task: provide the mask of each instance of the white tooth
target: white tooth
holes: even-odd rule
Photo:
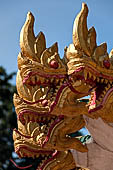
[[[89,71],[89,78],[93,77],[92,76],[92,75]]]
[[[56,87],[55,89],[55,93],[57,93],[58,89]]]
[[[62,85],[62,81],[60,81],[60,87]]]
[[[46,89],[42,88],[41,89],[44,94],[44,90]]]
[[[89,107],[90,109],[94,109],[95,107],[95,103],[94,105],[90,105]]]
[[[98,78],[97,76],[97,82],[101,81],[100,80],[99,76]]]
[[[108,82],[108,80],[106,78],[105,81],[106,85]]]
[[[107,87],[105,87],[106,92],[109,88]]]
[[[97,79],[96,78],[95,74],[94,76],[93,74],[93,80]]]
[[[106,93],[105,89],[103,92],[104,96]]]
[[[113,83],[112,79],[110,82],[111,85]]]
[[[86,81],[87,79],[87,73],[88,72],[84,71],[84,77]]]
[[[110,86],[112,85],[108,84],[108,88],[112,87]]]
[[[105,82],[104,81],[104,79],[101,79],[101,83]]]
[[[51,82],[55,81],[54,80],[54,78],[51,78]]]
[[[41,132],[45,132],[46,128],[46,125],[43,125],[41,128]]]
[[[35,76],[32,76],[31,79],[32,83],[35,84]]]

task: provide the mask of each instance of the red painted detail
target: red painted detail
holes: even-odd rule
[[[109,69],[110,67],[110,61],[109,60],[105,60],[104,59],[103,64],[105,67],[105,68]]]
[[[44,107],[48,105],[48,101],[46,99],[42,101],[42,104]]]
[[[49,64],[51,68],[57,69],[58,67],[59,66],[57,61],[56,60],[52,60]]]

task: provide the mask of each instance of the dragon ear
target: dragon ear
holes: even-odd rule
[[[45,67],[43,68],[47,71],[50,71],[51,68],[54,74],[54,72],[58,72],[60,71],[64,72],[66,68],[65,65],[60,58],[59,54],[58,53],[58,44],[56,43],[54,44],[50,47],[48,48],[42,53],[41,58],[41,64]]]
[[[36,38],[34,46],[35,53],[38,58],[40,58],[40,57],[42,53],[46,48],[46,42],[44,34],[41,32],[40,32]]]
[[[22,54],[30,59],[32,59],[32,60],[40,62],[40,57],[42,53],[46,48],[46,43],[44,34],[41,32],[39,33],[37,37],[35,37],[34,32],[34,17],[31,12],[28,12],[27,16],[26,21],[21,31],[20,36],[20,46]]]
[[[58,53],[58,43],[57,42],[55,43],[49,48],[48,49],[52,56],[54,53]]]
[[[94,27],[93,27],[89,29],[88,34],[87,41],[89,49],[90,49],[91,55],[91,57],[93,53],[95,48],[97,47],[96,40],[96,32]]]
[[[101,61],[102,58],[108,56],[107,51],[107,44],[105,43],[103,43],[95,49],[92,57],[94,58],[94,60],[98,62]]]

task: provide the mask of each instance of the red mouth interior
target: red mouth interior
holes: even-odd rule
[[[44,168],[47,164],[48,163],[52,161],[57,156],[59,152],[54,150],[55,151],[40,151],[42,150],[38,151],[30,150],[29,148],[22,146],[24,147],[20,147],[16,152],[17,152],[19,156],[19,151],[20,153],[22,148],[23,150],[23,158],[22,160],[23,164],[26,168],[29,167],[27,168],[31,167],[38,170],[43,170]],[[28,153],[29,151],[34,158],[30,157],[28,157],[30,156],[26,154]],[[16,164],[14,165],[20,169],[24,169],[24,166],[23,168],[18,166]],[[25,161],[24,163],[24,158],[26,158]],[[28,161],[29,163],[31,165],[28,165]],[[38,157],[37,155],[38,152]]]
[[[88,69],[87,67],[85,71],[85,67],[81,67],[74,71],[72,75],[74,77],[75,81],[77,80],[81,80],[84,84],[89,85],[92,87],[89,91],[91,93],[91,97],[88,104],[89,112],[90,113],[97,110],[102,108],[103,107],[103,103],[107,98],[109,94],[109,91],[112,89],[113,85],[113,76],[108,76],[101,73],[100,73],[92,68],[88,66]],[[88,70],[89,68],[89,72]]]

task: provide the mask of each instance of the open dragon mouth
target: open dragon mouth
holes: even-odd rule
[[[30,72],[23,80],[23,84],[27,86],[28,90],[29,88],[31,92],[32,91],[33,95],[33,101],[22,100],[26,103],[30,105],[36,104],[39,105],[40,108],[44,108],[46,113],[52,113],[53,110],[56,105],[58,106],[60,102],[59,98],[60,99],[61,99],[63,104],[63,101],[65,101],[65,97],[62,95],[66,88],[67,88],[71,89],[69,90],[78,95],[80,95],[79,94],[84,96],[86,93],[80,91],[73,87],[73,84],[69,76],[67,75],[52,75],[44,74],[36,72]],[[78,82],[77,81],[75,86],[79,86]],[[47,110],[48,107],[48,112]],[[32,87],[32,90],[31,89]]]
[[[29,138],[33,138],[33,140],[38,144],[42,146],[40,147],[44,147],[47,142],[49,141],[52,136],[53,131],[57,133],[55,129],[57,129],[58,126],[63,123],[64,119],[64,116],[62,115],[58,116],[50,115],[44,115],[40,114],[40,115],[36,112],[25,110],[24,110],[18,114],[18,119],[23,123],[26,128],[27,126],[28,135],[24,135],[19,132],[20,131],[15,130],[16,132],[17,133],[22,136],[26,138],[26,139]]]
[[[91,97],[88,104],[89,113],[90,113],[102,108],[104,105],[110,94],[113,90],[113,84],[109,84],[111,83],[109,81],[107,84],[104,82],[102,83],[96,83],[96,87],[92,90],[91,95]],[[100,78],[100,82],[105,80],[101,79]]]
[[[50,84],[54,82],[54,85],[56,82],[56,85],[59,81],[59,83],[64,81],[64,78],[66,78],[66,75],[64,75],[60,74],[62,75],[58,74],[59,75],[53,74],[46,74],[36,71],[38,72],[29,72],[27,75],[27,77],[26,75],[23,81],[23,84],[26,83],[33,86],[38,85],[44,85],[42,86],[46,85],[44,86],[48,85],[52,85]]]
[[[89,92],[90,94],[91,92],[91,98],[90,96],[89,102],[87,106],[88,106],[88,112],[90,113],[95,111],[103,107],[103,106],[108,98],[110,94],[113,90],[113,82],[112,84],[113,77],[111,76],[105,75],[100,73],[94,69],[90,67],[89,66],[89,71],[87,67],[85,68],[86,67],[81,67],[74,71],[73,75],[72,73],[72,79],[73,77],[74,81],[78,81],[80,84],[80,82],[85,84],[86,86],[90,85]]]
[[[16,148],[15,152],[16,150],[16,152],[19,156],[20,158],[24,157],[22,158],[30,158],[30,157],[34,159],[36,159],[35,163],[36,161],[37,163],[37,170],[44,170],[47,165],[53,161],[58,154],[58,151],[52,150],[54,151],[47,151],[32,149],[28,147],[24,146],[20,146],[19,148]]]
[[[90,113],[102,108],[106,101],[109,96],[109,95],[113,90],[113,85],[112,81],[113,77],[100,74],[97,75],[97,71],[96,73],[95,70],[91,69],[94,71],[92,72],[84,70],[84,81],[87,85],[87,83],[91,85],[93,87],[88,91],[91,91],[91,96],[89,100],[88,107],[88,112]]]
[[[32,90],[33,100],[34,101],[29,102],[24,100],[24,102],[28,103],[29,104],[36,104],[36,103],[41,107],[49,108],[50,109],[49,112],[51,112],[52,111],[54,106],[58,103],[59,98],[64,88],[68,86],[68,82],[66,76],[67,75],[54,75],[44,74],[36,72],[30,72],[23,80],[23,84],[27,86],[28,90],[29,88],[31,92]]]

